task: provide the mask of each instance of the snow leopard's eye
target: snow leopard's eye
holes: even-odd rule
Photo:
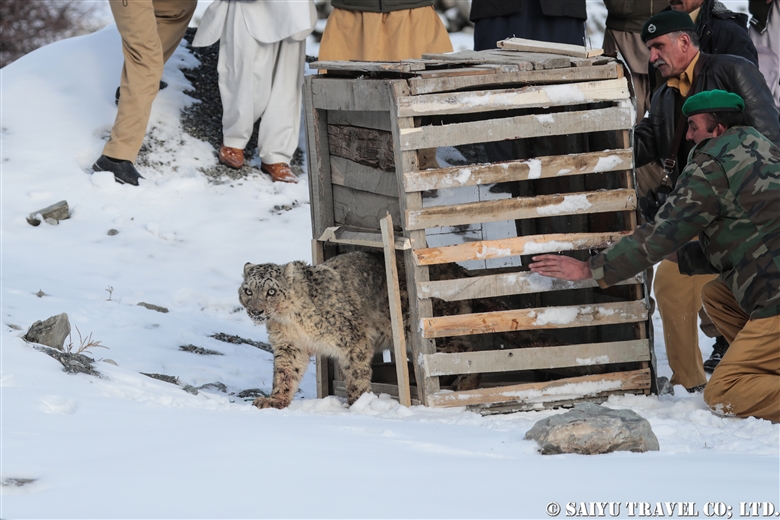
[[[274,296],[276,294],[276,290],[272,288],[267,291],[267,296]]]
[[[246,296],[252,296],[253,294],[252,290],[248,288],[244,287],[246,288],[243,288],[243,291]]]

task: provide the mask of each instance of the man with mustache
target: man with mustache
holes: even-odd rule
[[[719,277],[703,286],[702,297],[707,312],[731,346],[704,389],[704,401],[716,413],[744,417],[751,416],[780,423],[780,264],[777,260],[780,255],[780,149],[754,128],[744,125],[748,107],[739,95],[721,90],[710,90],[691,95],[683,105],[682,112],[687,118],[687,138],[696,144],[674,190],[651,223],[646,223],[616,244],[584,262],[564,255],[541,255],[533,257],[530,271],[546,276],[573,281],[595,279],[601,288],[611,286],[640,272],[667,257],[679,262],[681,272],[688,274],[700,272],[719,273]],[[699,241],[690,241],[698,235]]]
[[[642,37],[650,53],[650,62],[666,81],[653,95],[648,117],[635,126],[635,164],[637,168],[650,163],[662,164],[667,158],[676,161],[669,171],[668,187],[673,186],[693,144],[682,139],[687,129],[687,121],[681,114],[682,103],[690,96],[703,90],[720,89],[736,93],[744,99],[746,124],[754,127],[777,145],[780,141],[780,123],[769,90],[755,65],[744,58],[731,55],[709,55],[700,51],[695,24],[686,12],[668,10],[651,17],[643,26]],[[672,383],[681,385],[690,390],[698,390],[707,382],[698,342],[697,314],[701,307],[700,288],[711,280],[712,276],[681,277],[675,265],[670,262],[661,262],[656,271],[655,293],[664,324],[664,335],[670,367],[673,371]],[[721,339],[723,351],[727,348],[726,342]],[[707,335],[717,335],[715,330]]]

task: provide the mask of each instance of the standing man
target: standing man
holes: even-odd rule
[[[110,0],[110,7],[122,40],[124,63],[120,83],[120,93],[117,115],[109,139],[103,150],[103,155],[93,164],[93,171],[111,171],[118,183],[136,185],[141,177],[133,164],[142,145],[151,112],[151,106],[159,90],[165,62],[169,59],[182,39],[197,5],[197,0]]]
[[[219,162],[233,168],[241,168],[244,163],[244,149],[252,134],[254,124],[259,118],[258,153],[261,160],[261,170],[269,174],[274,182],[298,183],[289,164],[297,146],[300,128],[305,51],[305,39],[312,31],[318,18],[313,0],[295,1],[256,0],[248,1],[218,0],[213,2],[206,11],[193,41],[193,47],[209,46],[220,40],[218,64],[220,94],[223,106],[223,143],[219,152]]]
[[[653,95],[649,115],[635,127],[635,159],[637,168],[652,162],[660,165],[666,158],[673,161],[669,174],[668,185],[672,188],[693,144],[682,139],[687,129],[687,120],[681,113],[681,107],[688,97],[703,90],[720,89],[736,93],[744,99],[746,124],[755,128],[776,144],[780,144],[780,125],[771,95],[755,65],[744,58],[731,55],[709,55],[701,52],[698,45],[696,28],[687,12],[668,10],[650,18],[643,28],[642,37],[650,51],[650,62],[667,81]],[[699,389],[707,380],[698,343],[697,316],[701,308],[700,289],[713,278],[681,276],[673,262],[663,262],[657,268],[655,280],[655,294],[664,325],[664,335],[670,366],[673,371],[672,384],[680,384],[690,390]],[[723,338],[715,347],[725,351],[728,346]],[[720,356],[714,359],[707,362],[716,366]],[[708,335],[717,336],[717,331],[712,328]]]
[[[752,416],[780,423],[780,264],[777,260],[780,256],[780,149],[754,128],[743,125],[746,105],[738,95],[714,89],[691,96],[682,107],[688,123],[687,137],[696,144],[674,190],[652,223],[643,224],[629,236],[585,262],[561,255],[542,255],[534,257],[529,269],[542,275],[569,280],[595,279],[600,287],[607,287],[636,274],[670,255],[679,261],[681,272],[719,272],[719,277],[705,285],[702,295],[707,312],[731,346],[704,389],[704,400],[714,412],[742,417]],[[690,241],[698,235],[699,241]]]
[[[749,10],[752,16],[749,34],[758,51],[759,69],[763,74],[774,97],[776,105],[780,110],[780,0],[749,0]]]

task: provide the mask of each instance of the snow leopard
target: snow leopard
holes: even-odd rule
[[[323,263],[313,266],[301,261],[295,261],[285,264],[244,264],[244,282],[239,289],[239,301],[255,324],[265,324],[274,357],[273,387],[270,395],[258,397],[253,404],[259,408],[285,408],[291,403],[312,355],[319,354],[336,360],[344,374],[348,403],[352,404],[364,393],[369,392],[372,373],[371,362],[375,353],[392,347],[392,330],[384,260],[381,255],[364,252],[349,252],[334,257]],[[472,312],[471,301],[447,302],[434,299],[434,314],[464,314]],[[472,346],[458,338],[446,338],[437,341],[437,351],[460,352],[473,350]],[[403,262],[399,261],[400,295],[405,328],[408,337],[408,302]],[[479,387],[480,374],[459,375],[453,385],[456,390],[469,390]],[[455,278],[457,274],[444,272],[444,277]]]

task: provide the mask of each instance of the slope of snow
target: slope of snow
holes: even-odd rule
[[[0,354],[0,481],[35,479],[31,484],[0,486],[0,517],[6,518],[477,517],[545,518],[547,503],[619,501],[626,517],[626,502],[693,501],[702,517],[706,502],[722,502],[738,511],[740,502],[767,501],[780,507],[780,426],[756,419],[719,418],[708,411],[699,394],[656,397],[612,397],[606,406],[632,409],[650,421],[662,451],[648,454],[617,453],[601,456],[541,456],[523,435],[537,421],[560,411],[547,411],[485,417],[460,409],[403,408],[385,396],[366,395],[350,408],[337,398],[317,400],[311,367],[294,404],[288,410],[257,410],[234,394],[247,388],[271,389],[272,355],[246,344],[226,344],[208,336],[220,332],[267,342],[265,328],[255,326],[238,307],[237,292],[244,262],[281,262],[310,258],[310,221],[306,178],[299,185],[273,184],[266,175],[218,185],[210,184],[197,168],[215,163],[214,150],[181,132],[177,113],[192,100],[182,92],[188,86],[180,68],[194,65],[194,58],[181,47],[166,66],[164,80],[170,84],[155,101],[150,129],[157,167],[141,169],[141,187],[119,186],[109,174],[89,174],[89,166],[99,155],[115,114],[113,95],[122,64],[119,37],[113,24],[94,34],[59,42],[32,53],[0,71],[2,106],[1,178],[2,202],[2,348]],[[96,364],[103,377],[64,374],[58,362],[34,349],[20,338],[34,321],[66,311],[74,327],[109,348],[92,348]],[[26,215],[65,198],[73,215],[58,225],[29,226]],[[228,391],[202,390],[196,396],[139,372],[168,374],[193,387],[220,381]],[[187,343],[222,352],[224,356],[200,356],[178,350]],[[656,341],[661,375],[670,374],[661,343]],[[170,312],[160,313],[138,306],[139,301],[166,307]]]

